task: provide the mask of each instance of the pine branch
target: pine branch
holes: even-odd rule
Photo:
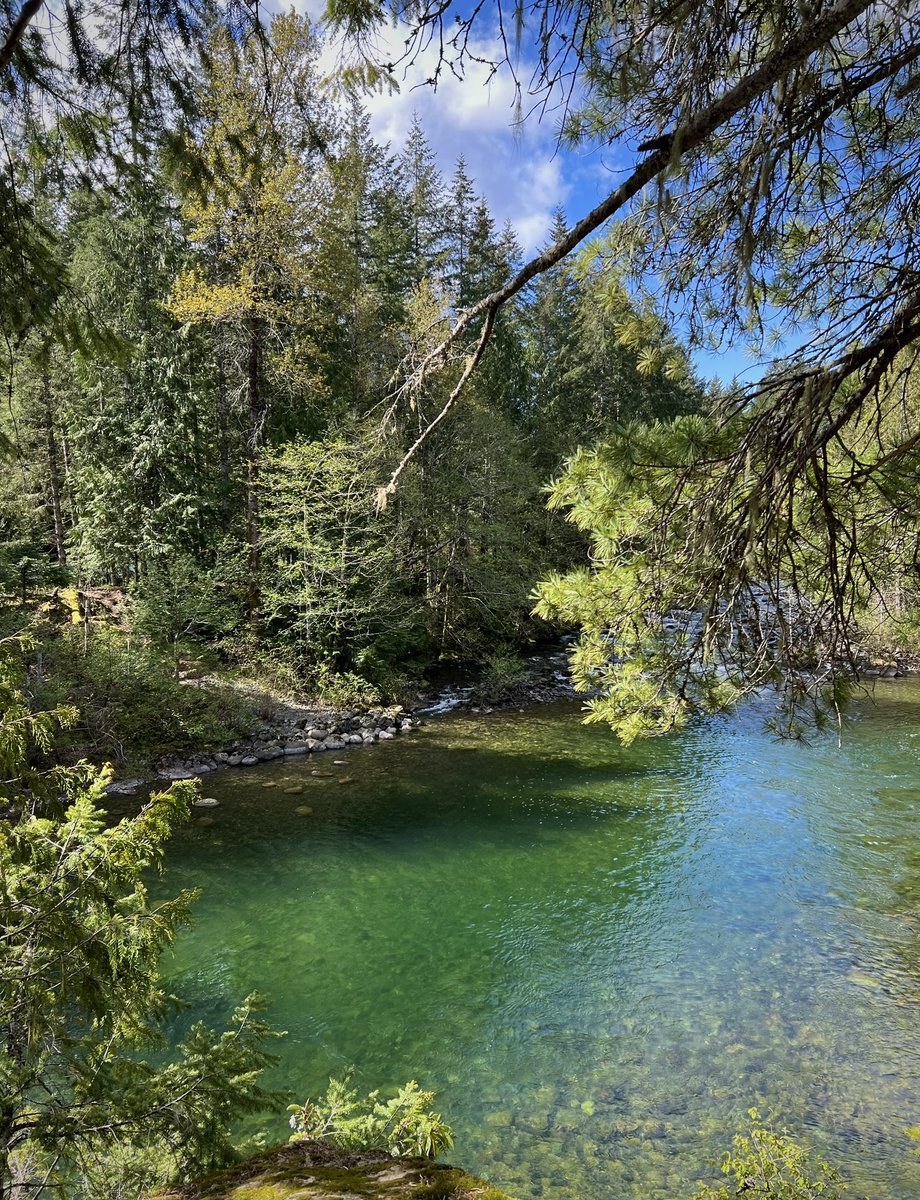
[[[498,311],[533,279],[551,268],[597,230],[683,154],[701,145],[711,134],[744,109],[872,6],[872,0],[841,0],[822,16],[801,27],[795,36],[705,110],[675,130],[671,143],[652,152],[636,167],[630,177],[550,247],[529,261],[510,281],[460,314],[447,336],[407,376],[399,391],[417,391],[445,359],[449,350],[476,320],[486,318],[477,346],[444,408],[422,433],[393,472],[387,484],[378,490],[378,509],[395,488],[398,478],[422,444],[459,398],[487,347]]]

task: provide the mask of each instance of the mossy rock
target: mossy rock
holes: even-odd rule
[[[511,1200],[506,1194],[457,1168],[422,1158],[394,1157],[381,1151],[344,1152],[315,1141],[302,1141],[263,1152],[241,1164],[194,1182],[162,1190],[156,1194],[156,1200],[347,1200],[352,1197],[387,1200]]]

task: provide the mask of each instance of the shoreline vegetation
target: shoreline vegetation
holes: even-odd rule
[[[398,695],[383,693],[358,677],[327,675],[322,693],[295,692],[284,673],[256,672],[223,660],[208,643],[187,639],[164,650],[133,627],[131,596],[119,587],[60,588],[19,601],[8,598],[3,611],[3,629],[9,637],[26,630],[35,643],[24,659],[26,691],[34,708],[70,705],[78,710],[77,720],[57,743],[55,752],[65,763],[82,759],[113,764],[117,777],[108,790],[115,794],[132,794],[150,782],[198,778],[220,768],[253,766],[260,762],[372,744],[410,733],[424,719],[458,709],[482,713],[585,696],[573,687],[569,668],[576,639],[572,632],[548,641],[548,626],[535,625],[532,644],[504,645],[479,661],[418,663],[415,675],[401,676]],[[861,679],[895,678],[914,673],[920,663],[918,651],[878,634],[867,639],[859,670]]]
[[[73,704],[79,716],[56,750],[67,762],[81,758],[112,763],[121,778],[112,790],[126,792],[143,779],[189,779],[222,767],[251,766],[256,762],[384,740],[410,732],[420,719],[459,708],[483,712],[586,695],[573,687],[569,669],[576,636],[535,623],[530,644],[500,645],[477,661],[417,663],[414,673],[400,676],[398,693],[388,693],[353,675],[326,675],[322,692],[294,689],[285,674],[227,662],[211,644],[188,639],[164,649],[133,626],[131,596],[119,587],[84,588],[62,588],[29,597],[27,603],[8,597],[0,612],[6,637],[27,633],[35,644],[24,660],[27,691],[35,708]],[[863,679],[900,677],[918,670],[920,652],[879,632],[867,639],[859,673]]]
[[[567,644],[572,637],[548,643],[543,629],[544,644],[501,649],[480,662],[428,664],[428,669],[401,681],[400,696],[385,695],[361,679],[328,677],[322,694],[296,693],[271,671],[259,675],[224,660],[209,645],[188,641],[165,652],[132,627],[130,597],[120,588],[95,587],[91,589],[56,589],[48,596],[30,597],[28,604],[7,602],[3,615],[6,636],[19,636],[24,629],[32,644],[23,657],[25,691],[36,710],[63,704],[77,709],[76,720],[55,743],[55,756],[62,761],[110,762],[119,777],[108,789],[115,794],[131,794],[147,782],[191,779],[225,767],[248,767],[264,761],[372,744],[409,733],[422,719],[457,708],[483,712],[575,696],[568,675]]]

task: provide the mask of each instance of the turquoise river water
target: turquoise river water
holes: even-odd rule
[[[175,1030],[195,1017],[220,1026],[237,1000],[256,987],[269,994],[273,1023],[288,1031],[273,1080],[298,1101],[324,1090],[326,1078],[354,1063],[362,1090],[415,1078],[434,1090],[457,1139],[450,1158],[524,1200],[661,1200],[688,1197],[754,1104],[840,1165],[856,1198],[915,1200],[920,1194],[920,1165],[903,1130],[920,1116],[920,684],[892,682],[875,687],[875,703],[859,702],[844,722],[842,745],[830,734],[807,746],[774,742],[762,729],[757,711],[705,721],[678,737],[622,749],[606,730],[582,726],[577,705],[433,720],[416,733],[390,743],[210,776],[203,789],[221,802],[175,836],[164,888],[202,887],[194,928],[181,936],[167,968],[170,985],[191,1003]],[[268,1119],[279,1141],[287,1134],[282,1116]]]

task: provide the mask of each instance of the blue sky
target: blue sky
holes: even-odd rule
[[[527,254],[544,245],[555,207],[561,204],[572,224],[617,186],[632,168],[636,156],[631,148],[614,146],[565,150],[557,145],[557,124],[551,114],[540,121],[533,115],[520,126],[515,123],[515,91],[510,75],[500,72],[490,79],[487,66],[471,61],[462,81],[445,72],[436,91],[423,82],[432,73],[437,54],[433,47],[401,77],[399,93],[369,95],[366,100],[375,136],[399,150],[417,111],[443,174],[449,178],[461,153],[499,227],[510,219]],[[745,346],[733,346],[720,352],[698,351],[693,356],[700,374],[729,382],[736,374],[750,381],[763,371]],[[385,34],[381,49],[382,60],[399,57],[403,34],[397,29]],[[321,15],[326,0],[298,0],[297,8],[315,19]],[[497,47],[485,40],[476,47],[484,58],[497,55]],[[333,47],[328,52],[330,69],[336,59]]]

